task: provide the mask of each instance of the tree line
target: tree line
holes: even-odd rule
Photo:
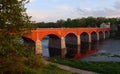
[[[40,28],[62,28],[60,27],[68,28],[81,27],[98,27],[101,25],[99,24],[110,22],[112,26],[113,25],[117,24],[118,20],[117,22],[117,18],[112,18],[98,17],[97,18],[93,17],[85,17],[87,18],[83,18],[71,19],[69,18],[66,20],[61,19],[56,21],[57,22],[50,22],[46,23],[44,22],[34,23],[35,27]]]

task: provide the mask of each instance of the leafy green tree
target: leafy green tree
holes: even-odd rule
[[[101,24],[106,22],[106,18],[104,17],[97,17],[97,26],[100,27],[100,23]]]
[[[93,17],[88,17],[86,20],[87,25],[89,25],[91,27],[96,27],[97,25],[97,19]]]
[[[23,71],[25,68],[25,62],[27,62],[29,58],[33,56],[33,49],[30,48],[25,45],[20,43],[19,40],[23,34],[25,34],[26,32],[26,34],[30,33],[30,31],[32,27],[32,22],[30,20],[30,16],[28,16],[26,12],[26,8],[24,6],[30,1],[26,0],[0,0],[0,72],[8,72],[8,71],[12,72],[19,71]]]
[[[64,27],[64,23],[65,21],[61,19],[59,20],[57,20],[56,24],[60,26],[58,27]]]

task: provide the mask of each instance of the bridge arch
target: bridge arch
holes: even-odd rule
[[[33,53],[34,52],[35,54],[35,41],[34,41],[31,39],[27,37],[24,37],[23,35],[22,39],[23,43],[34,49]],[[31,49],[30,51],[32,52]]]
[[[98,37],[97,39],[97,34],[94,30],[91,34],[91,41],[94,42],[92,41],[97,41]]]
[[[104,32],[103,31],[99,31],[99,40],[103,40],[104,38]]]
[[[77,36],[76,32],[66,32],[68,33],[64,33],[63,37],[65,37],[70,34],[72,34],[76,36]]]
[[[48,49],[49,56],[52,57],[52,56],[61,56],[61,39],[56,35],[55,34],[48,34],[48,35],[44,36],[44,38],[42,39],[42,42],[43,42],[44,38],[47,39],[47,44],[46,44]],[[42,43],[42,50],[43,50],[43,52],[46,52],[43,50],[43,47],[45,47],[45,45],[43,45],[43,43]],[[45,44],[45,43],[44,43]]]
[[[56,36],[57,38],[61,38],[61,36],[59,34],[49,33],[48,34],[40,35],[40,39],[41,41],[44,37],[49,36]]]
[[[80,53],[86,53],[87,49],[88,51],[89,45],[89,34],[85,32],[82,32],[80,35],[81,44],[80,47],[81,51],[80,49]]]
[[[105,38],[108,39],[109,37],[109,32],[107,31],[105,31]]]
[[[27,37],[22,36],[24,37],[22,37],[23,43],[24,43],[30,46],[30,47],[33,46],[31,47],[35,46],[35,42],[31,39]]]
[[[77,36],[73,33],[68,33],[65,37],[65,43],[68,44],[73,45],[77,45]]]
[[[66,50],[66,55],[64,55],[68,58],[70,58],[74,57],[77,52],[77,36],[73,33],[69,33],[65,36],[65,40]]]
[[[83,32],[80,34],[80,38],[81,42],[89,42],[89,34],[85,32]]]

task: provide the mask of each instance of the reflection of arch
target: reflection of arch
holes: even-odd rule
[[[70,33],[66,35],[65,38],[65,42],[66,44],[77,45],[77,36],[75,34],[71,33]]]
[[[66,48],[66,52],[65,56],[68,58],[72,58],[76,55],[78,48],[77,50],[78,46],[76,45],[67,45]]]
[[[93,41],[97,41],[97,33],[96,32],[92,32],[91,35],[91,40]]]
[[[101,30],[99,33],[99,40],[103,40],[104,38],[104,34]]]
[[[107,31],[105,31],[105,37],[106,39],[109,38],[109,32]]]
[[[84,32],[80,34],[80,38],[81,42],[89,42],[89,35],[85,32]]]
[[[89,48],[89,42],[81,42],[81,46],[80,50],[81,48],[80,53],[86,53]]]

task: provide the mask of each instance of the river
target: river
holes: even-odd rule
[[[85,43],[86,44],[82,43],[81,46],[77,46],[67,45],[66,44],[67,48],[65,52],[65,57],[67,58],[71,58],[76,60],[87,61],[99,61],[103,62],[102,61],[109,62],[113,61],[111,62],[120,62],[120,40],[119,40],[108,39],[100,42],[96,42],[91,44],[87,43],[89,44]],[[41,55],[48,57],[50,56],[49,50],[50,51],[48,47],[48,40],[42,40],[42,44],[43,54]],[[56,52],[60,52],[59,51],[55,49],[55,51],[51,54],[56,54]],[[54,50],[53,48],[52,52]],[[79,49],[79,53],[78,51]]]

